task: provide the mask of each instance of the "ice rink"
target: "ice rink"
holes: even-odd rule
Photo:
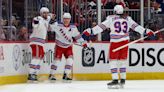
[[[106,85],[109,82],[107,81],[74,81],[71,83],[64,83],[59,81],[55,83],[46,83],[30,84],[18,84],[8,85],[0,86],[0,92],[164,92],[164,80],[139,80],[135,81],[127,81],[124,89],[108,89]]]

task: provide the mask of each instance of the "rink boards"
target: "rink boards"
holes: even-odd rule
[[[133,80],[141,79],[164,79],[164,43],[138,43],[131,45],[129,48],[129,57],[127,62],[127,79],[135,79]],[[91,49],[85,50],[81,47],[76,45],[73,46],[74,59],[73,72],[73,78],[76,80],[104,80],[111,79],[109,63],[108,59],[109,43],[93,43]],[[28,45],[28,43],[1,43],[0,48],[0,84],[15,83],[26,82],[27,75],[28,71],[28,65],[31,59],[31,50]],[[42,66],[40,72],[40,74],[44,74],[41,76],[48,75],[50,69],[50,65],[52,61],[54,58],[54,48],[55,44],[53,43],[47,43],[45,47],[45,55],[44,60],[45,61],[41,62]],[[59,65],[59,67],[57,73],[59,77],[58,78],[60,79],[64,69],[65,59],[66,58],[62,58],[62,60]]]

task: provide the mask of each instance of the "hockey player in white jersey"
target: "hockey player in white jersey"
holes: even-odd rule
[[[56,41],[55,52],[55,56],[54,54],[55,60],[52,62],[51,69],[49,77],[49,80],[53,81],[56,80],[55,76],[54,74],[56,73],[58,66],[59,62],[61,61],[62,55],[64,55],[66,59],[66,63],[64,71],[63,80],[70,81],[72,80],[72,78],[68,76],[71,74],[73,63],[73,55],[72,48],[73,42],[73,38],[78,42],[76,43],[80,43],[81,46],[86,47],[87,47],[86,41],[84,41],[76,26],[75,25],[71,25],[70,23],[71,19],[71,17],[70,13],[64,13],[63,18],[63,23],[58,24],[56,25],[57,24],[52,24],[51,26],[51,30],[54,31],[55,31],[56,35]]]
[[[84,30],[84,34],[88,36],[93,34],[94,35],[95,35],[102,32],[107,28],[110,28],[111,31],[109,35],[110,35],[111,40],[110,41],[109,57],[108,57],[110,62],[110,66],[112,75],[112,82],[110,82],[106,85],[110,86],[114,86],[119,84],[123,85],[125,84],[126,76],[126,64],[125,64],[127,60],[128,51],[128,47],[123,48],[118,51],[114,52],[112,50],[117,48],[128,43],[129,41],[129,29],[131,28],[133,30],[138,32],[143,35],[146,30],[147,35],[149,35],[149,36],[154,34],[150,29],[146,29],[139,25],[134,21],[132,19],[130,16],[125,16],[123,8],[121,5],[117,5],[114,7],[114,11],[115,15],[111,15],[107,17],[105,21],[104,21],[100,24],[92,28],[87,28],[89,29]],[[120,83],[119,81],[119,77],[118,70],[120,73]]]
[[[32,25],[33,29],[33,31],[31,35],[30,36],[30,45],[32,52],[32,59],[30,64],[29,65],[29,69],[30,67],[29,71],[28,80],[31,81],[37,81],[37,74],[40,69],[40,63],[44,61],[41,60],[43,60],[44,54],[44,46],[47,34],[47,32],[49,28],[49,21],[52,19],[55,19],[54,16],[51,18],[49,15],[49,9],[46,7],[42,7],[40,10],[40,16],[38,16],[34,18],[33,19]]]

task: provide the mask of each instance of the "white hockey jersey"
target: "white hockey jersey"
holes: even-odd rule
[[[33,27],[33,31],[31,35],[30,36],[30,44],[37,44],[43,46],[44,45],[47,34],[47,32],[49,28],[49,22],[51,18],[50,17],[49,15],[47,19],[45,19],[40,16],[37,17],[36,16],[33,20],[32,27]]]
[[[81,35],[78,30],[76,26],[74,25],[70,25],[69,27],[65,27],[63,24],[59,24],[55,23],[56,24],[52,24],[51,27],[51,31],[54,31],[56,34],[56,45],[60,46],[61,47],[66,48],[72,45],[73,43],[73,37],[79,44],[80,42],[80,45],[84,44],[85,42],[83,38],[82,39]]]
[[[129,31],[130,27],[131,29],[136,31],[140,33],[141,34],[143,34],[145,30],[146,29],[136,23],[130,16],[127,16],[125,19],[120,17],[119,15],[111,15],[109,16],[108,16],[106,20],[100,24],[92,28],[92,30],[93,34],[97,34],[102,32],[104,30],[108,28],[110,28],[111,32],[110,33],[111,42],[118,42],[126,40],[129,40]]]

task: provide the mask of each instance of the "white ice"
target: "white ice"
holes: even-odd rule
[[[71,83],[55,82],[57,83],[47,83],[29,84],[16,84],[0,86],[0,92],[164,92],[164,80],[138,80],[134,81],[128,80],[126,83],[125,88],[123,89],[108,89],[106,84],[110,81],[74,81]]]

